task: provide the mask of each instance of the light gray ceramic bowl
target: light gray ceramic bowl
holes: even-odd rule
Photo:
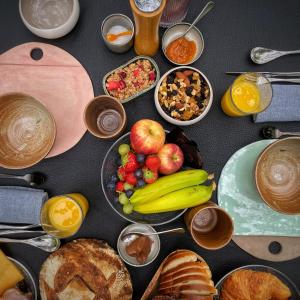
[[[134,28],[133,22],[132,22],[130,18],[125,15],[121,14],[114,14],[107,16],[103,21],[101,27],[101,31],[102,37],[107,47],[112,51],[118,53],[122,53],[127,51],[133,46]],[[128,30],[132,31],[129,41],[121,44],[118,44],[110,42],[106,39],[106,37],[111,27],[118,25],[125,27]]]
[[[198,122],[206,116],[210,109],[212,105],[213,99],[213,90],[210,82],[206,76],[199,70],[190,66],[179,66],[168,71],[162,76],[156,86],[154,94],[154,99],[156,108],[159,114],[167,121],[172,124],[179,126],[187,126],[192,125]],[[204,111],[197,117],[191,120],[184,121],[178,120],[175,119],[168,115],[162,108],[159,102],[158,96],[159,90],[160,85],[161,86],[162,82],[166,76],[172,72],[181,70],[184,69],[189,69],[194,71],[200,74],[208,84],[210,91],[210,95],[209,102]]]
[[[121,235],[129,233],[135,231],[145,233],[156,233],[156,230],[152,227],[148,225],[142,224],[130,224],[130,225],[124,228],[120,234],[118,238],[117,245],[118,252],[120,256],[124,261],[126,263],[132,266],[137,267],[142,267],[147,265],[151,263],[155,260],[158,255],[160,251],[160,239],[158,235],[152,235],[148,237],[152,240],[152,242],[151,249],[148,257],[144,264],[140,264],[136,259],[135,257],[129,256],[126,252],[126,246],[132,241],[130,241],[126,243],[125,242],[121,240]]]
[[[204,40],[202,34],[197,27],[193,27],[190,31],[185,37],[189,40],[193,40],[196,44],[196,52],[194,58],[187,64],[183,64],[177,63],[173,61],[167,56],[166,51],[167,46],[173,41],[182,35],[187,29],[191,24],[187,23],[179,23],[170,27],[165,31],[163,36],[162,39],[162,49],[165,56],[170,62],[174,64],[179,66],[192,64],[193,63],[197,60],[198,60],[202,53],[204,49]]]
[[[79,1],[77,0],[19,0],[19,12],[22,20],[26,27],[33,33],[38,36],[48,39],[54,39],[59,38],[66,35],[73,29],[77,22],[79,17],[80,12]],[[53,27],[50,26],[50,19],[52,18],[51,24],[56,23],[58,24]],[[66,7],[65,13],[63,12],[62,7]],[[54,23],[53,18],[56,18]],[[57,19],[58,15],[60,19]],[[64,21],[62,24],[62,19]]]

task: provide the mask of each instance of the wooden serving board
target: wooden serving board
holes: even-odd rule
[[[17,46],[0,55],[0,94],[4,94],[12,92],[20,92],[28,94],[32,96],[43,103],[53,115],[56,123],[57,131],[56,139],[53,147],[47,157],[52,157],[60,154],[72,148],[82,137],[85,133],[86,129],[83,119],[83,112],[86,105],[94,96],[93,86],[89,77],[86,71],[80,63],[71,55],[67,52],[55,46],[43,43],[32,42]],[[41,49],[39,51],[43,56],[37,60],[33,59],[31,55],[33,49]]]
[[[233,236],[233,240],[238,246],[251,255],[257,258],[276,262],[290,260],[296,258],[300,256],[300,237],[266,236],[238,236]],[[269,249],[270,244],[274,242],[279,243],[280,251],[277,253],[271,253]]]

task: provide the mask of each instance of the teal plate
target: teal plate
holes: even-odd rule
[[[295,216],[285,215],[274,211],[264,203],[257,191],[254,179],[254,170],[257,158],[262,151],[275,140],[261,140],[248,145],[237,151],[228,161],[224,167],[221,174],[218,186],[218,204],[226,210],[231,216],[234,222],[234,235],[255,235],[300,237],[300,216]]]

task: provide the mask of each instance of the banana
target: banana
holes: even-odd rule
[[[145,203],[139,203],[134,206],[133,210],[139,213],[143,214],[147,214],[165,212],[174,211],[187,208],[196,206],[202,204],[206,202],[211,198],[212,194],[216,187],[216,184],[213,182],[210,186],[198,185],[185,188],[172,192],[161,197],[155,200]]]
[[[156,182],[147,185],[143,188],[136,190],[130,199],[131,204],[143,203],[148,202],[163,196],[174,191],[182,189],[191,186],[198,185],[204,183],[208,179],[210,179],[208,174],[205,170],[197,169],[192,169],[190,170],[182,171],[169,175],[159,178]]]

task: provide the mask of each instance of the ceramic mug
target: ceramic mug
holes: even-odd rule
[[[87,105],[84,112],[84,121],[87,128],[90,133],[99,138],[104,139],[112,139],[117,137],[121,135],[125,128],[127,123],[127,119],[125,110],[122,104],[116,99],[110,96],[105,95],[101,95],[91,100]]]
[[[184,216],[185,221],[186,225],[194,240],[198,245],[206,249],[212,250],[216,250],[221,248],[227,245],[230,241],[232,237],[234,229],[233,221],[228,213],[223,209],[213,202],[209,201],[209,202],[203,204],[192,208],[187,211]]]

